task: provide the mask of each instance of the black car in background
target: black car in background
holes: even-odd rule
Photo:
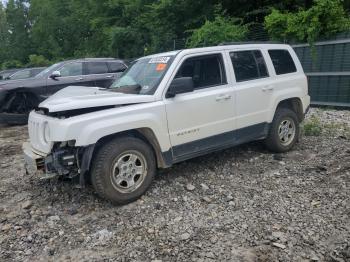
[[[46,68],[47,67],[37,67],[35,68],[26,68],[16,71],[13,73],[12,73],[6,77],[5,78],[4,80],[16,80],[29,78],[34,77]]]
[[[22,70],[20,69],[8,69],[6,70],[0,71],[0,81],[3,80],[4,80],[9,76],[16,72]]]
[[[57,63],[47,68],[34,77],[26,79],[4,81],[0,82],[0,124],[26,124],[29,112],[44,100],[61,89],[70,86],[94,86],[107,88],[128,68],[122,60],[110,58],[86,58],[84,59],[71,60]]]

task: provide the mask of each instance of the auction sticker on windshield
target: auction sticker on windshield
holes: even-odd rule
[[[153,59],[152,57],[148,63],[153,64],[166,64],[170,59],[170,57],[154,57]]]
[[[167,64],[161,63],[159,64],[157,64],[156,71],[162,71],[166,68]]]

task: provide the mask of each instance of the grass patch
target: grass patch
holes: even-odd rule
[[[322,125],[320,121],[317,117],[313,116],[311,116],[309,120],[306,121],[302,127],[303,129],[303,134],[306,136],[320,136],[322,132]]]
[[[306,136],[318,136],[323,135],[333,137],[339,136],[343,136],[347,139],[350,139],[350,125],[347,123],[338,122],[334,122],[334,121],[326,123],[322,122],[321,121],[317,116],[313,115],[309,118],[309,119],[305,120],[304,124],[302,124],[302,134]]]
[[[339,123],[335,123],[334,122],[326,124],[324,126],[325,131],[327,135],[334,136],[339,133],[340,130],[344,130],[344,124]]]

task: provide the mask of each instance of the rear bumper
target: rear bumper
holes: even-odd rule
[[[45,156],[39,154],[35,152],[31,146],[28,142],[24,142],[22,146],[24,156],[25,164],[25,168],[27,173],[32,175],[37,173],[39,171],[43,171],[45,167]]]
[[[307,95],[302,99],[303,107],[304,114],[305,116],[308,112],[310,108],[310,100],[311,100],[309,95]]]
[[[304,116],[306,116],[310,109],[310,106],[308,106],[305,111],[304,114]]]

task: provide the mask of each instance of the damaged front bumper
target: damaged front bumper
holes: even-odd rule
[[[85,175],[88,173],[93,152],[94,148],[94,144],[83,148],[68,147],[70,148],[58,148],[50,153],[46,155],[42,155],[34,150],[30,144],[27,142],[23,144],[23,148],[25,163],[25,169],[28,174],[36,174],[41,175],[41,179],[47,179],[52,178],[58,176],[63,176],[72,178],[78,175],[80,176],[80,185],[83,186],[85,185]]]
[[[30,144],[31,143],[25,142],[22,147],[24,155],[26,173],[33,175],[38,173],[38,171],[42,171],[43,172],[45,168],[45,156],[41,155],[34,151]]]

